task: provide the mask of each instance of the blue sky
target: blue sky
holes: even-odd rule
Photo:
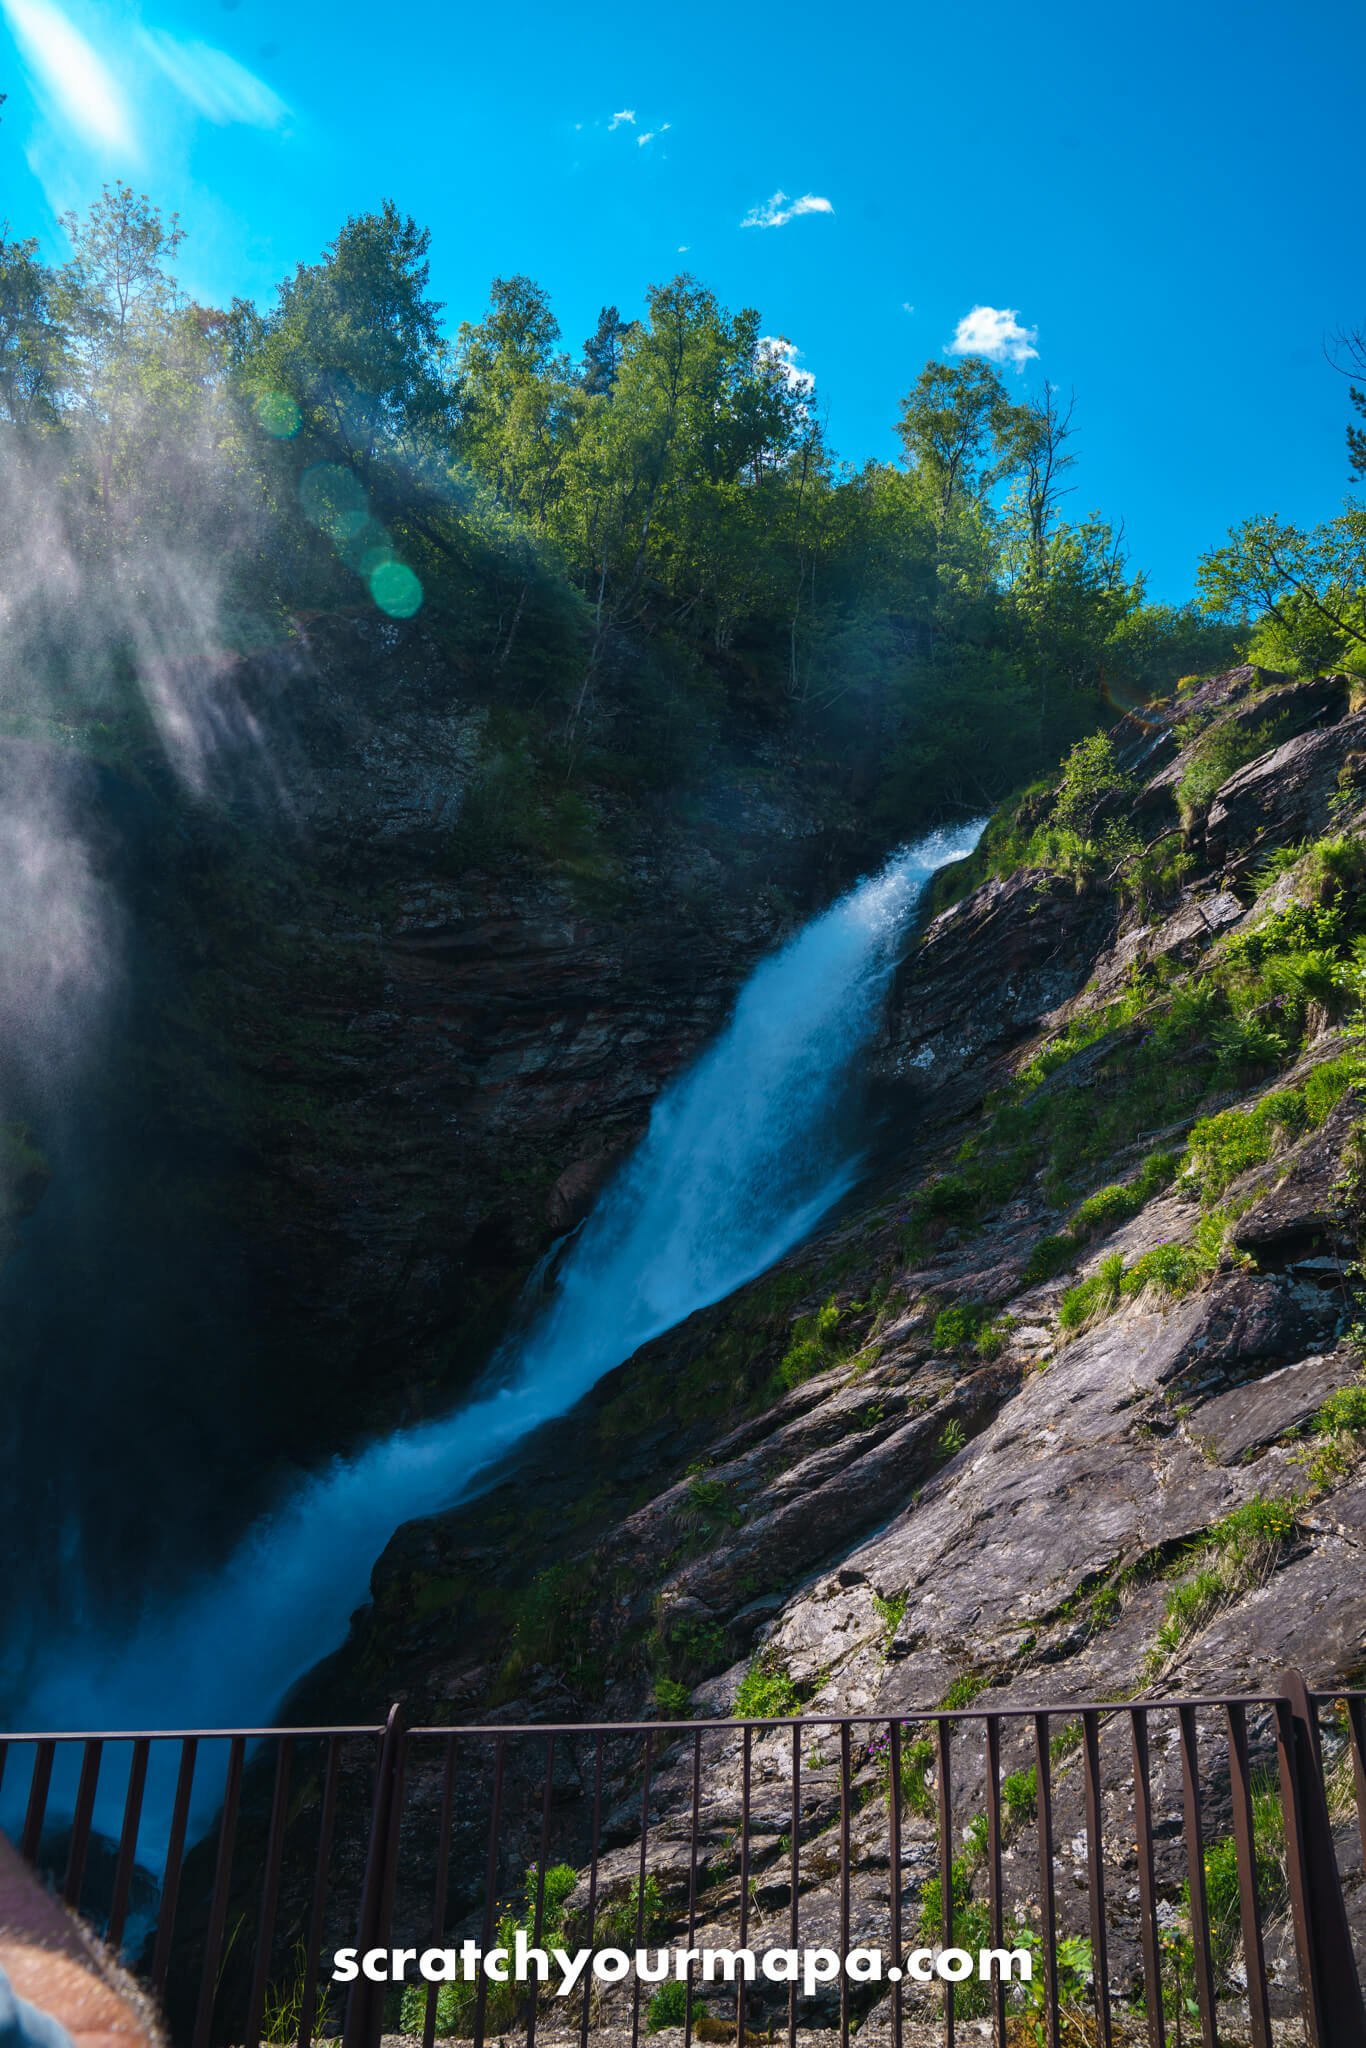
[[[1044,376],[1077,395],[1075,513],[1097,506],[1118,521],[1155,597],[1189,595],[1198,556],[1241,517],[1267,510],[1304,523],[1332,515],[1346,493],[1346,387],[1322,353],[1337,328],[1365,323],[1359,87],[1366,50],[1366,10],[1355,4],[1087,6],[912,6],[583,9],[531,0],[516,8],[281,0],[0,0],[0,190],[11,233],[37,232],[57,252],[56,212],[90,203],[103,179],[120,175],[185,217],[181,278],[203,300],[265,295],[297,259],[315,257],[343,217],[390,195],[433,229],[433,284],[452,321],[479,314],[493,274],[525,270],[546,286],[575,349],[606,300],[637,311],[645,286],[685,267],[800,349],[838,452],[850,460],[894,454],[897,403],[923,362],[965,336],[996,346],[1013,391],[1035,389]]]

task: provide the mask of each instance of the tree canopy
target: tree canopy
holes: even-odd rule
[[[983,357],[926,363],[903,400],[897,421],[905,459],[848,467],[827,444],[814,384],[753,308],[729,309],[688,273],[653,286],[637,319],[608,302],[577,357],[567,346],[546,292],[525,275],[495,278],[484,313],[450,328],[431,292],[429,234],[391,202],[347,220],[316,262],[301,263],[265,306],[195,307],[174,276],[184,230],[119,183],[67,226],[70,261],[48,269],[31,240],[0,243],[0,462],[59,479],[66,525],[91,552],[185,548],[185,536],[218,534],[233,616],[278,633],[303,612],[363,608],[420,625],[448,650],[461,687],[531,724],[571,778],[587,750],[631,758],[643,776],[677,782],[729,731],[780,734],[837,770],[891,825],[994,802],[1111,714],[1111,697],[1170,690],[1180,672],[1232,657],[1237,635],[1223,619],[1147,604],[1116,528],[1099,513],[1063,516],[1078,465],[1071,438],[1074,400],[1013,394]],[[1209,567],[1205,598],[1219,611],[1294,605],[1261,551],[1258,568]]]

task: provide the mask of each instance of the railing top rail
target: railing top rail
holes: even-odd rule
[[[628,1735],[648,1732],[668,1736],[720,1730],[862,1727],[929,1721],[979,1722],[990,1719],[1064,1718],[1088,1713],[1112,1715],[1138,1709],[1148,1712],[1184,1708],[1267,1707],[1283,1701],[1285,1696],[1271,1689],[1256,1694],[1172,1695],[1115,1700],[973,1703],[961,1709],[919,1704],[857,1714],[809,1712],[784,1717],[721,1717],[674,1720],[595,1721],[556,1723],[417,1724],[403,1731],[411,1737],[497,1738],[555,1735]],[[381,1737],[386,1731],[384,1721],[355,1724],[281,1725],[246,1727],[0,1731],[0,1743],[15,1745],[91,1742],[263,1740],[288,1736],[298,1739]],[[1309,1697],[1317,1705],[1330,1705],[1340,1700],[1366,1699],[1365,1690],[1350,1687],[1310,1688]]]
[[[411,1736],[477,1736],[485,1738],[554,1734],[684,1734],[699,1731],[761,1729],[786,1730],[802,1726],[825,1729],[943,1720],[969,1722],[1010,1718],[1031,1719],[1043,1713],[1054,1720],[1089,1713],[1114,1714],[1137,1709],[1151,1711],[1183,1708],[1264,1707],[1283,1702],[1284,1695],[1270,1691],[1252,1695],[1182,1696],[1116,1701],[1047,1702],[1007,1703],[950,1709],[933,1706],[912,1706],[854,1715],[808,1712],[782,1717],[718,1717],[705,1719],[513,1724],[436,1724],[413,1726],[405,1732]],[[1340,1690],[1318,1696],[1329,1701],[1350,1696]]]
[[[0,1729],[0,1742],[17,1746],[39,1743],[170,1741],[254,1740],[288,1736],[300,1739],[378,1737],[384,1734],[384,1723],[367,1723],[354,1725],[334,1725],[192,1728],[11,1731]]]

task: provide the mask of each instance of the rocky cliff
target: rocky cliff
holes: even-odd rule
[[[1325,1687],[1359,1683],[1366,1668],[1366,1406],[1359,1292],[1363,1160],[1359,1054],[1366,861],[1366,715],[1343,677],[1301,683],[1240,669],[1119,730],[1079,842],[1033,831],[1056,797],[1037,793],[987,834],[970,891],[929,919],[901,968],[878,1056],[884,1115],[881,1149],[861,1195],[784,1267],[624,1363],[572,1416],[523,1449],[496,1488],[460,1511],[401,1530],[375,1568],[371,1603],[300,1705],[374,1716],[393,1697],[425,1724],[843,1712],[898,1716],[912,1732],[928,1710],[1267,1690],[1288,1662]],[[733,1938],[739,1738],[706,1750],[700,1937]],[[781,1729],[755,1740],[752,1900],[780,1903],[789,1749]],[[887,1910],[886,1850],[873,1748],[855,1751],[851,1885],[855,1926]],[[687,1747],[657,1769],[649,1809],[669,1910],[682,1911],[690,1781]],[[639,1756],[608,1751],[613,1806],[602,1883],[631,1896]],[[839,1772],[814,1752],[803,1780],[803,1831],[833,1842]],[[842,1857],[803,1877],[804,1939],[834,1931]],[[933,1822],[907,1818],[908,1912],[936,1866]],[[1058,1774],[1064,1863],[1084,1849],[1065,1739]],[[1120,1983],[1136,1984],[1132,1916],[1111,1957]],[[1175,1747],[1154,1763],[1159,1802],[1180,1798]],[[1134,1897],[1133,1841],[1116,1845],[1115,1895]],[[1163,1896],[1179,1899],[1178,1843],[1158,1848]],[[1024,833],[1051,858],[1012,867],[998,852]],[[582,1758],[555,1795],[572,1838]],[[434,1812],[440,1777],[416,1772],[409,1800]],[[1271,1941],[1273,1974],[1287,1972],[1285,1927]],[[957,1795],[981,1794],[979,1756]]]
[[[716,1030],[753,959],[879,852],[826,768],[793,758],[766,731],[732,730],[673,788],[600,751],[570,764],[538,755],[519,718],[423,627],[328,615],[301,621],[289,642],[179,683],[187,702],[231,705],[201,788],[178,783],[145,719],[0,735],[0,781],[8,816],[37,794],[86,890],[78,904],[45,871],[30,975],[84,913],[100,971],[63,999],[61,1064],[29,1007],[7,1033],[0,1088],[0,1297],[7,1333],[2,1551],[23,1555],[36,1635],[75,1604],[105,1606],[195,1573],[309,1466],[393,1423],[449,1406],[483,1363],[530,1268],[584,1211],[609,1164],[640,1135],[658,1089]],[[34,1460],[31,1445],[60,1440],[61,1460]]]
[[[1360,877],[1366,870],[1366,721],[1337,677],[1302,686],[1239,670],[1117,735],[1120,755],[1143,766],[1115,815],[1137,828],[1121,868],[1081,876],[1031,867],[988,880],[930,921],[901,969],[879,1057],[885,1100],[882,1154],[864,1196],[789,1264],[631,1359],[519,1459],[504,1486],[464,1511],[401,1531],[375,1570],[374,1596],[334,1677],[352,1708],[407,1694],[417,1711],[447,1719],[514,1701],[516,1713],[647,1712],[657,1690],[722,1712],[754,1655],[813,1709],[924,1705],[957,1688],[1046,1687],[1054,1699],[1148,1680],[1251,1685],[1294,1657],[1327,1683],[1357,1668],[1366,1618],[1352,1561],[1360,1535],[1354,1434],[1314,1418],[1357,1415],[1360,1103],[1354,1083]],[[1294,1496],[1296,1513],[1254,1584],[1229,1586],[1201,1625],[1161,1648],[1173,1560],[1197,1557],[1234,1509]],[[1198,768],[1252,732],[1251,757],[1201,798]]]

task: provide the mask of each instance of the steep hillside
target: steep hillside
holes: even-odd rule
[[[1084,795],[1037,796],[987,834],[979,866],[1031,847],[1054,859],[992,876],[931,920],[901,972],[879,1060],[886,1096],[883,1156],[860,1203],[783,1269],[637,1355],[517,1462],[505,1485],[468,1509],[402,1530],[376,1568],[373,1598],[323,1690],[348,1711],[403,1695],[423,1717],[631,1715],[731,1708],[742,1680],[782,1709],[896,1709],[954,1698],[1123,1696],[1142,1686],[1252,1686],[1294,1658],[1326,1684],[1360,1668],[1366,1624],[1358,1447],[1366,1420],[1355,1290],[1361,1208],[1356,1064],[1366,815],[1366,720],[1342,677],[1297,684],[1245,669],[1217,678],[1148,722],[1126,721]]]

